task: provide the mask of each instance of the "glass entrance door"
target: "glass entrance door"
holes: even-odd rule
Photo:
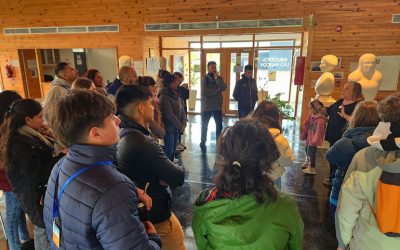
[[[210,61],[215,61],[217,64],[217,70],[219,74],[224,80],[227,85],[227,89],[223,93],[223,105],[222,110],[223,114],[237,114],[238,107],[237,102],[233,98],[233,93],[236,83],[241,77],[244,72],[244,67],[253,61],[253,54],[251,49],[215,49],[211,50],[204,50],[204,54],[203,58],[202,67],[203,76],[208,73],[207,64]]]
[[[233,99],[233,94],[236,83],[240,80],[244,71],[245,66],[252,62],[252,55],[251,50],[243,51],[245,50],[231,50],[227,52],[229,59],[228,58],[229,64],[229,75],[227,80],[228,88],[225,97],[230,102],[226,102],[225,113],[230,114],[238,114],[238,105],[237,101]]]

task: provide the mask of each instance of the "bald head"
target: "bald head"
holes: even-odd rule
[[[128,85],[133,84],[136,82],[137,78],[137,74],[135,70],[131,67],[127,66],[122,66],[124,67],[121,67],[118,74],[120,79],[122,83]]]

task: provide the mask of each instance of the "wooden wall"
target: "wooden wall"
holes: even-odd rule
[[[221,33],[226,34],[251,33],[275,31],[310,31],[310,39],[308,49],[304,101],[308,101],[315,93],[310,87],[310,81],[319,78],[319,73],[309,73],[309,65],[311,61],[318,61],[324,54],[334,54],[342,58],[342,69],[346,79],[349,72],[350,62],[357,62],[360,55],[369,52],[378,55],[400,55],[400,25],[391,24],[391,18],[393,13],[400,13],[400,0],[350,0],[346,1],[306,0],[289,1],[285,0],[228,0],[224,1],[178,0],[167,1],[163,0],[143,0],[127,1],[123,0],[51,1],[47,0],[23,1],[10,1],[0,0],[0,29],[7,27],[29,27],[85,25],[120,24],[120,33],[44,35],[12,36],[0,35],[0,64],[2,77],[5,89],[15,89],[23,94],[22,80],[19,67],[15,68],[15,80],[8,80],[5,75],[4,67],[7,60],[18,60],[17,48],[71,48],[75,47],[94,48],[117,47],[117,56],[128,55],[137,60],[143,60],[148,53],[148,48],[155,48],[155,52],[159,55],[157,35],[212,34]],[[169,32],[145,34],[144,29],[144,23],[175,22],[191,22],[225,20],[238,20],[284,18],[303,17],[305,21],[305,28],[235,30],[167,33]],[[311,13],[314,17],[312,27],[308,23],[308,18]],[[341,86],[335,90],[334,96],[339,98],[341,90]],[[336,25],[342,25],[342,32],[335,32]],[[380,92],[378,97],[382,97],[388,93]]]

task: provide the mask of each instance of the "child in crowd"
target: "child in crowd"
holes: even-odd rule
[[[13,187],[13,191],[18,201],[23,209],[28,215],[34,226],[34,239],[35,249],[49,249],[49,243],[46,236],[44,220],[43,219],[43,201],[46,189],[47,180],[54,165],[62,156],[55,146],[55,141],[50,132],[47,126],[43,125],[43,113],[41,104],[31,99],[22,99],[13,103],[7,113],[1,128],[1,143],[2,157],[5,161],[7,175]]]
[[[286,249],[295,250],[302,249],[303,231],[304,225],[300,214],[294,201],[288,197],[276,191],[273,180],[267,174],[274,163],[279,157],[279,151],[273,138],[264,124],[257,120],[249,119],[242,119],[223,132],[219,138],[218,150],[221,157],[216,164],[219,171],[215,179],[215,185],[201,193],[195,205],[195,211],[192,226],[198,250],[213,249],[262,249],[275,250]]]
[[[52,249],[58,249],[58,245],[63,249],[161,249],[161,242],[152,223],[146,221],[142,223],[138,216],[138,197],[146,203],[147,207],[151,209],[151,202],[142,190],[137,190],[131,180],[117,170],[113,163],[116,158],[116,149],[114,145],[119,142],[119,118],[114,116],[115,108],[112,102],[102,94],[96,92],[75,90],[57,102],[49,118],[50,123],[57,136],[68,149],[68,154],[55,165],[49,179],[45,200],[44,216],[47,236],[51,243]]]
[[[71,89],[78,89],[85,90],[96,91],[96,87],[94,83],[90,80],[86,78],[77,78],[72,84]]]
[[[343,137],[334,144],[326,153],[326,158],[331,165],[337,165],[338,167],[335,173],[335,176],[332,182],[332,189],[330,195],[330,203],[331,213],[333,216],[336,210],[339,193],[345,175],[354,155],[360,150],[368,146],[369,146],[367,139],[373,132],[380,120],[377,111],[377,103],[374,101],[360,101],[357,105],[353,113],[348,129],[344,132]]]
[[[0,159],[0,189],[4,192],[6,207],[6,215],[5,232],[10,250],[19,250],[22,243],[29,241],[30,239],[25,217],[25,213],[22,208],[16,197],[12,191],[12,187],[10,184],[6,175],[4,161]],[[13,102],[14,102],[23,98],[20,95],[13,91],[4,91],[0,93],[0,123],[2,123]]]
[[[301,136],[301,140],[306,140],[306,150],[308,162],[303,170],[304,174],[315,175],[316,173],[315,169],[316,165],[316,154],[318,145],[319,146],[323,144],[326,126],[327,119],[326,114],[326,110],[323,105],[319,100],[314,100],[310,102],[310,113],[306,121],[305,121]]]
[[[285,173],[285,168],[293,164],[294,157],[291,149],[289,145],[288,141],[282,133],[280,112],[277,107],[273,102],[267,101],[262,101],[258,106],[252,115],[252,117],[259,120],[267,126],[269,131],[274,139],[278,148],[280,155],[279,159],[273,164],[270,172],[269,173],[271,179],[275,181],[276,186],[280,189],[281,187],[281,176]]]

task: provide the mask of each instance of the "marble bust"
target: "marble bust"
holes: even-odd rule
[[[348,78],[349,81],[359,82],[362,87],[362,91],[366,101],[375,100],[378,90],[383,78],[382,73],[376,70],[376,56],[373,54],[365,54],[360,57],[359,61],[358,68],[349,75]]]
[[[335,79],[333,73],[332,73],[334,69],[338,66],[338,59],[336,56],[332,55],[326,55],[322,57],[320,66],[321,70],[323,73],[319,78],[316,83],[315,88],[316,94],[317,92],[316,99],[317,99],[323,103],[325,107],[327,107],[334,103],[336,100],[332,98],[332,94],[334,89],[335,83]]]

